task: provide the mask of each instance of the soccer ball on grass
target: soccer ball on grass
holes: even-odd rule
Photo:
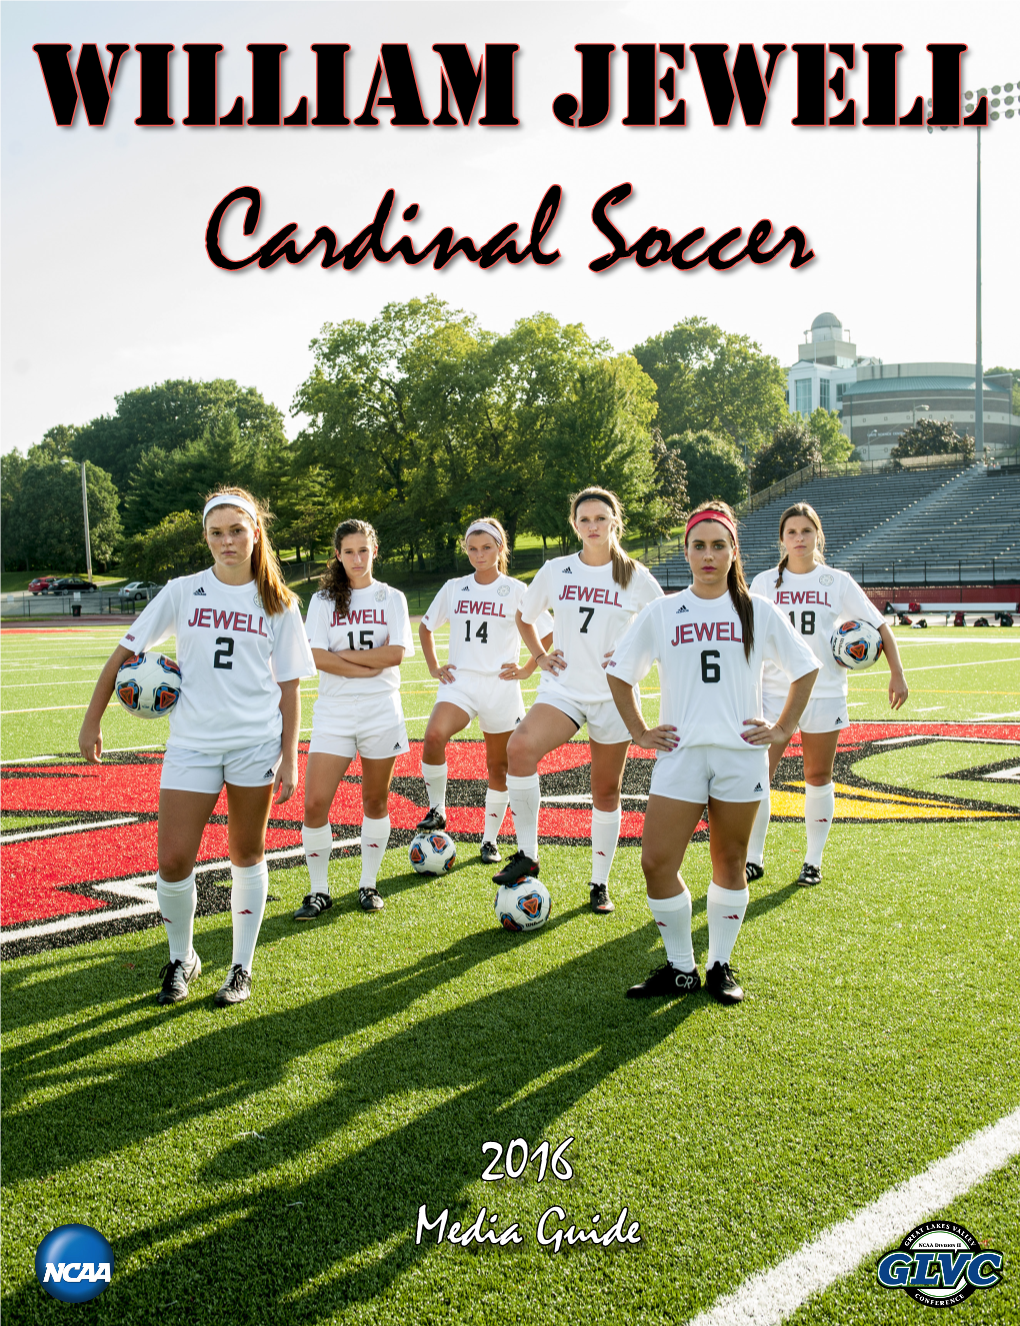
[[[446,833],[438,832],[417,835],[412,841],[409,848],[409,857],[412,868],[419,874],[436,875],[444,874],[452,868],[456,859],[456,847],[454,841]]]
[[[495,899],[495,913],[497,921],[503,928],[513,931],[532,931],[543,927],[551,913],[551,899],[548,890],[536,877],[525,877],[512,885],[501,885]]]

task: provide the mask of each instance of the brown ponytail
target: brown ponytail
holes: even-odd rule
[[[239,487],[218,488],[207,496],[206,503],[214,499],[223,499],[218,505],[231,506],[231,497],[242,497],[254,506],[257,514],[254,523],[248,513],[236,508],[244,520],[254,524],[258,536],[254,544],[251,559],[251,565],[259,597],[263,607],[270,616],[274,616],[292,607],[298,600],[284,581],[277,557],[268,536],[268,527],[274,518],[268,508],[248,491]]]
[[[576,515],[579,505],[590,500],[596,500],[608,506],[612,512],[616,524],[611,536],[610,545],[613,581],[624,589],[628,587],[634,574],[636,563],[621,547],[620,538],[624,531],[624,523],[622,507],[615,493],[600,487],[594,486],[584,489],[571,497],[571,508],[570,517],[573,525],[576,521]]]
[[[753,604],[744,573],[738,543],[731,537],[733,552],[733,560],[727,575],[727,586],[734,609],[740,622],[745,658],[749,664],[754,642],[754,619]],[[728,504],[719,500],[709,500],[702,503],[691,512],[689,520],[702,511],[717,512],[724,516],[737,528],[736,517]]]
[[[349,609],[353,588],[339,555],[343,539],[349,535],[360,534],[367,537],[378,552],[378,537],[372,525],[359,519],[352,518],[342,522],[336,527],[333,537],[334,556],[328,561],[319,583],[320,592],[333,602],[340,617],[346,617]]]
[[[783,542],[783,534],[786,522],[791,518],[798,515],[807,518],[814,525],[818,536],[814,553],[815,565],[825,562],[824,554],[825,538],[820,519],[813,507],[806,503],[796,503],[783,512],[779,527],[779,546],[782,554],[777,570],[776,588],[781,587],[783,575],[789,562],[789,555]]]

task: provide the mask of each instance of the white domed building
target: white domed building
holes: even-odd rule
[[[798,360],[787,372],[787,404],[790,411],[809,416],[819,406],[833,411],[840,409],[845,387],[856,382],[858,359],[856,346],[849,338],[849,332],[834,313],[824,311],[814,319],[810,329],[804,332],[805,341],[798,346]]]

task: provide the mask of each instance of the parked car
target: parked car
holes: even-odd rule
[[[33,595],[45,594],[49,591],[57,578],[53,576],[42,576],[34,579],[30,582],[27,588]]]
[[[65,596],[75,593],[90,593],[98,591],[98,587],[95,583],[75,577],[68,577],[55,580],[51,586],[49,592]]]
[[[119,589],[119,597],[123,600],[135,601],[151,599],[162,587],[158,582],[131,582]]]

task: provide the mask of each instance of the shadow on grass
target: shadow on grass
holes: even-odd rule
[[[607,973],[640,972],[649,957],[662,955],[650,922],[529,978],[450,1007],[451,993],[441,989],[491,959],[506,956],[508,935],[492,927],[464,937],[443,950],[343,989],[330,989],[285,1010],[241,1018],[225,1013],[223,1023],[145,1064],[121,1063],[101,1081],[91,1080],[7,1118],[3,1164],[8,1185],[89,1163],[188,1122],[259,1097],[292,1075],[294,1061],[318,1052],[333,1080],[304,1106],[265,1122],[249,1107],[251,1135],[236,1137],[196,1167],[195,1200],[187,1214],[135,1223],[130,1233],[112,1240],[117,1262],[143,1253],[144,1268],[118,1276],[91,1310],[98,1321],[150,1322],[161,1304],[177,1304],[172,1319],[197,1322],[315,1322],[376,1298],[435,1247],[413,1242],[418,1208],[467,1222],[478,1210],[472,1193],[484,1165],[482,1142],[517,1137],[558,1142],[561,1116],[613,1075],[709,1008],[705,994],[672,1001],[628,1001]],[[62,1046],[49,1039],[4,1064],[9,1086],[26,1090],[75,1080],[77,1062],[126,1039],[145,1035],[166,1013],[139,1009],[133,999],[109,1015],[131,1025],[81,1024],[87,1035]],[[384,1039],[345,1054],[348,1040],[408,1008],[422,1000],[422,1014]],[[7,1298],[12,1320],[34,1320],[41,1306],[38,1286],[29,1283]],[[757,898],[747,914],[751,922],[799,891],[791,887]],[[273,1182],[264,1176],[299,1157],[307,1177]],[[544,934],[568,924],[586,909],[578,908],[553,919]],[[203,1010],[185,1003],[173,1016]]]

